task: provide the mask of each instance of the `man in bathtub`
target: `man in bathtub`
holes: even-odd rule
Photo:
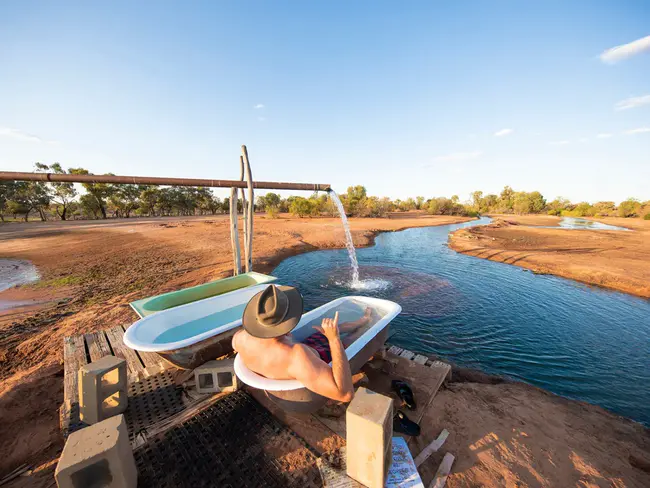
[[[364,316],[356,321],[338,325],[338,311],[333,318],[324,318],[320,327],[313,327],[318,330],[301,343],[294,343],[290,333],[299,322],[303,311],[303,300],[298,290],[292,287],[270,285],[263,291],[254,296],[247,305],[243,317],[243,330],[238,331],[233,338],[233,349],[239,353],[247,367],[257,373],[271,379],[297,379],[309,390],[331,399],[344,402],[350,402],[354,393],[350,368],[344,349],[356,339],[354,331],[370,322],[371,310],[366,308]],[[342,340],[339,333],[350,334]]]

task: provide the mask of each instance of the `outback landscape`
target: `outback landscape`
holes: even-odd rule
[[[0,257],[27,260],[38,266],[41,281],[0,293],[1,302],[20,301],[22,306],[4,310],[0,318],[0,407],[6,427],[3,434],[1,473],[27,462],[35,468],[31,476],[18,479],[17,486],[50,486],[56,459],[62,448],[58,412],[63,396],[62,337],[129,323],[137,318],[128,305],[129,301],[230,275],[232,263],[228,220],[223,216],[209,217],[185,217],[77,222],[53,222],[3,225],[0,236]],[[422,421],[432,433],[444,425],[452,432],[450,442],[460,457],[449,486],[472,486],[498,483],[555,486],[566,483],[590,486],[645,486],[650,480],[650,435],[644,426],[584,403],[566,400],[532,386],[455,368],[453,380],[436,398],[436,417]],[[535,228],[523,224],[556,222],[556,217],[499,216],[491,226],[460,230],[449,239],[453,248],[460,242],[491,250],[521,253],[522,249],[506,247],[509,242],[520,243],[523,236],[535,236],[537,240],[563,238],[554,254],[560,270],[564,261],[580,253],[588,241],[596,239],[602,251],[587,254],[614,268],[630,271],[614,276],[604,285],[643,295],[648,289],[638,286],[649,273],[650,263],[642,258],[648,230],[644,221],[634,219],[638,233],[628,240],[604,239],[602,233]],[[282,215],[278,218],[258,216],[255,223],[254,268],[268,273],[284,258],[297,253],[343,246],[344,238],[340,220],[329,218],[304,219]],[[378,232],[467,221],[471,218],[410,213],[394,218],[350,219],[355,246],[370,246]],[[540,266],[536,253],[515,262],[521,266]],[[617,252],[629,258],[616,260]],[[589,282],[588,273],[580,279]],[[603,286],[603,280],[590,283]],[[481,417],[480,426],[472,420]]]
[[[0,10],[0,488],[129,486],[135,488],[385,486],[444,488],[650,488],[650,456],[650,16],[649,2],[424,2],[285,1],[99,2],[4,0]]]

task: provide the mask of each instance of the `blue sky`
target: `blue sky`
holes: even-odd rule
[[[550,199],[560,195],[575,200],[650,199],[650,37],[650,5],[647,1],[397,2],[163,2],[42,2],[10,0],[0,2],[0,170],[29,171],[35,161],[85,167],[95,173],[218,178],[238,178],[239,146],[248,145],[255,179],[328,183],[341,192],[351,184],[365,184],[370,194],[393,197],[458,195],[465,200],[474,189],[497,193],[506,183],[520,190],[539,190]]]

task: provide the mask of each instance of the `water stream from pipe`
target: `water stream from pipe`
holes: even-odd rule
[[[355,247],[354,246],[345,210],[340,199],[335,191],[331,190],[329,193],[330,197],[334,203],[339,213],[344,229],[346,240],[346,246],[351,265],[352,274],[350,286],[353,288],[359,287],[359,270]]]

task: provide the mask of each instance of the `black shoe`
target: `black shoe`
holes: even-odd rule
[[[420,436],[420,426],[416,423],[410,420],[403,412],[398,410],[395,415],[393,419],[393,431],[399,433],[409,436]]]
[[[416,410],[416,405],[413,393],[410,387],[406,382],[399,380],[392,380],[392,388],[403,402],[409,410]]]

